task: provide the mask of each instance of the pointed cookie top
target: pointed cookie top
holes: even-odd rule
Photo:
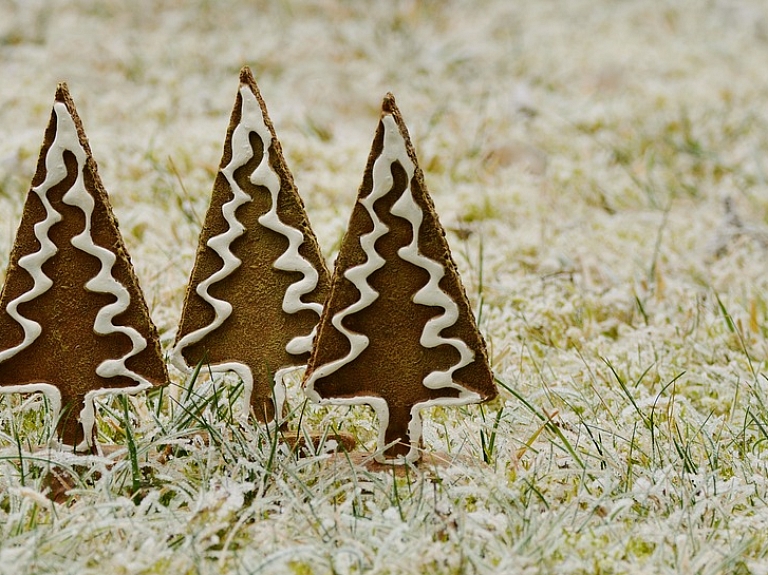
[[[479,332],[444,233],[428,193],[407,130],[391,93],[384,98],[381,116],[355,206],[335,266],[330,295],[326,302],[305,378],[305,391],[312,400],[324,403],[373,405],[379,419],[379,460],[418,459],[421,439],[420,409],[435,405],[458,405],[490,399],[497,393],[488,363],[485,344]]]
[[[42,391],[48,395],[54,412],[61,406],[71,411],[59,421],[58,432],[66,443],[91,446],[94,420],[93,398],[104,393],[133,393],[168,380],[157,336],[93,159],[87,138],[66,85],[62,83],[57,88],[51,119],[45,134],[35,175],[25,204],[0,299],[0,393]]]
[[[185,371],[202,361],[215,371],[234,371],[242,379],[250,406],[261,421],[269,421],[282,410],[283,393],[280,381],[283,370],[305,364],[330,278],[265,106],[249,68],[245,67],[240,74],[240,86],[231,117],[219,173],[214,183],[211,201],[201,233],[172,358],[175,365]]]

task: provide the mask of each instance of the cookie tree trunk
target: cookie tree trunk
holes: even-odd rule
[[[388,400],[390,424],[386,427],[384,445],[392,445],[384,453],[385,458],[393,460],[400,458],[405,458],[411,450],[411,435],[408,427],[411,420],[411,407],[407,405],[398,404]],[[418,447],[422,447],[420,438]]]
[[[61,413],[57,428],[59,440],[66,445],[79,445],[85,440],[83,427],[80,423],[79,418],[80,411],[85,401],[85,394],[72,394],[66,392],[62,394],[62,404],[64,407]],[[92,432],[91,442],[94,438]],[[67,390],[69,386],[63,386]]]

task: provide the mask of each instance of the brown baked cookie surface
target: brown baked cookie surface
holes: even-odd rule
[[[304,382],[306,394],[317,403],[370,404],[376,410],[380,427],[378,460],[418,459],[421,440],[421,409],[436,405],[457,405],[489,400],[497,395],[483,338],[479,332],[445,236],[427,189],[404,123],[393,96],[388,94],[383,103],[381,117],[353,212],[336,261],[329,297],[325,304]]]
[[[250,70],[246,67],[241,71],[240,84],[226,137],[220,169],[215,181],[186,295],[172,358],[173,364],[185,372],[201,363],[218,372],[233,371],[242,379],[251,410],[260,421],[269,423],[282,409],[284,391],[280,378],[285,369],[306,365],[324,300],[330,284],[330,277],[292,176],[288,169],[266,107]]]
[[[0,298],[0,393],[41,391],[47,395],[55,417],[62,408],[57,430],[62,442],[86,450],[93,445],[94,415],[93,398],[104,393],[134,393],[168,381],[157,334],[101,180],[84,131],[66,85],[58,85],[51,118],[44,137],[32,186],[27,196]]]

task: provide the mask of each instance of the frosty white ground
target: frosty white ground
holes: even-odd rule
[[[453,465],[394,480],[321,455],[296,458],[257,429],[229,428],[226,401],[194,409],[195,396],[182,400],[197,420],[158,396],[130,404],[132,440],[122,431],[123,405],[107,405],[100,421],[101,441],[133,446],[137,453],[114,464],[94,457],[70,503],[52,503],[42,496],[45,461],[36,462],[15,437],[39,440],[39,418],[21,398],[0,405],[0,573],[440,573],[489,572],[626,573],[631,572],[768,573],[768,346],[768,182],[768,10],[761,1],[559,1],[337,2],[317,0],[156,2],[0,0],[0,270],[4,270],[58,81],[68,81],[166,349],[171,344],[242,64],[252,66],[320,242],[331,263],[352,206],[385,92],[394,91],[491,351],[493,369],[506,387],[493,405],[434,412],[425,431],[430,449],[459,456]],[[339,427],[369,445],[375,433],[370,411],[304,407],[294,385],[290,434]],[[197,425],[215,436],[211,446],[186,430]]]

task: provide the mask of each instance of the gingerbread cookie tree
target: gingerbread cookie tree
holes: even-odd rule
[[[202,230],[172,357],[173,364],[185,371],[202,362],[216,372],[234,371],[243,381],[246,404],[260,421],[269,422],[283,410],[284,390],[281,380],[285,370],[306,364],[330,279],[318,246],[257,86],[249,69],[244,67],[240,76],[240,85],[226,138],[220,170],[215,181],[211,201]]]
[[[57,88],[52,115],[45,135],[32,185],[27,197],[0,298],[0,393],[43,392],[49,399],[61,441],[82,450],[93,447],[95,398],[108,393],[133,394],[168,381],[157,335],[90,150],[83,128],[65,84]]]
[[[382,113],[354,210],[341,245],[332,280],[331,292],[325,306],[305,378],[305,391],[316,403],[369,404],[375,409],[379,422],[379,461],[418,460],[422,429],[419,410],[434,405],[458,405],[490,399],[497,393],[488,363],[484,341],[479,333],[443,231],[426,188],[411,142],[392,94],[384,99]]]

